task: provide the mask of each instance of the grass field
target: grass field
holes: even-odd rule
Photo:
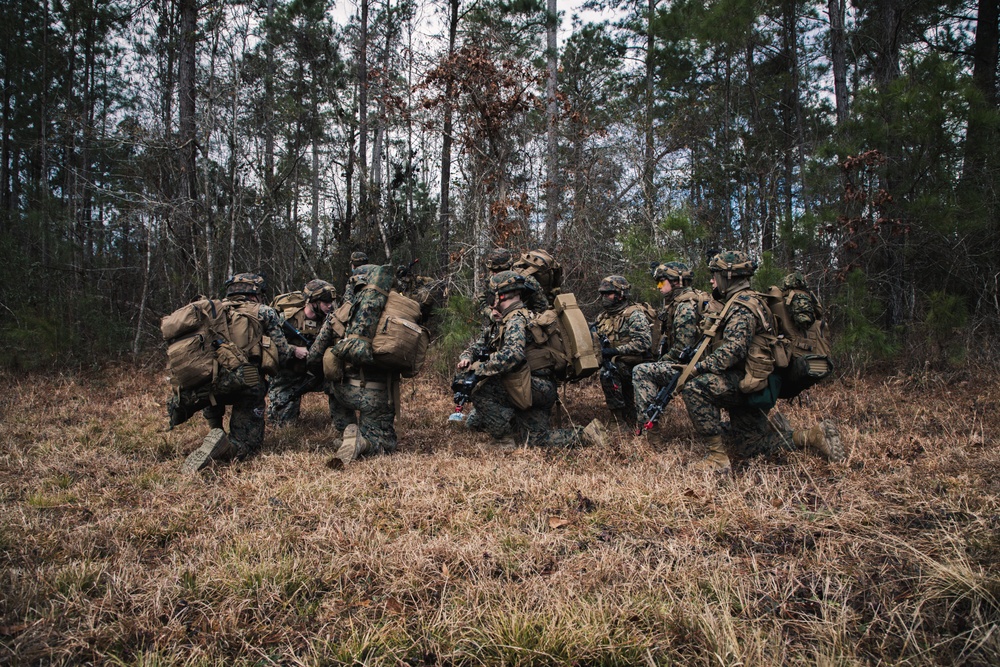
[[[300,425],[267,432],[264,454],[250,461],[183,475],[179,465],[208,431],[201,417],[165,433],[166,384],[162,374],[128,366],[84,373],[0,377],[7,388],[0,402],[0,664],[244,665],[862,665],[1000,664],[1000,454],[997,441],[1000,376],[933,375],[850,378],[813,390],[805,403],[780,407],[795,425],[835,415],[850,453],[844,464],[832,465],[804,453],[751,462],[721,479],[686,469],[700,457],[682,406],[672,405],[658,430],[646,440],[617,430],[608,449],[496,451],[486,437],[444,427],[452,408],[445,378],[431,375],[404,383],[399,452],[334,471],[326,467],[331,437],[323,395],[308,395]],[[606,413],[596,381],[567,389],[568,419],[581,423]]]

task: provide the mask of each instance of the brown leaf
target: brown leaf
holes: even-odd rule
[[[572,522],[570,520],[559,517],[551,516],[548,520],[549,527],[552,529],[557,529],[566,526]]]
[[[690,498],[699,499],[702,497],[697,493],[693,489],[687,488],[683,493],[684,496]]]
[[[772,506],[777,509],[782,507],[784,504],[784,500],[779,497],[773,497],[771,501]]]

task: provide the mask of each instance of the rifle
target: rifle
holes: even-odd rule
[[[590,324],[589,327],[593,334],[597,336],[599,340],[602,352],[600,355],[600,372],[601,378],[611,384],[613,391],[617,392],[621,389],[618,380],[619,376],[618,367],[611,358],[606,358],[603,354],[603,350],[612,347],[609,338],[604,334],[598,332],[595,324]]]
[[[316,337],[299,331],[289,320],[283,320],[281,326],[287,332],[285,333],[296,337],[303,342],[307,348],[311,346]]]
[[[415,258],[405,267],[401,266],[397,267],[396,274],[395,276],[397,281],[402,281],[402,279],[408,277],[414,265],[415,265],[419,262],[419,258]]]
[[[636,435],[641,435],[644,430],[651,430],[667,405],[682,389],[693,372],[695,367],[706,351],[734,301],[735,297],[727,302],[712,324],[708,329],[703,331],[702,338],[692,353],[690,346],[684,349],[680,357],[686,363],[665,387],[661,388],[653,402],[646,409],[643,414],[647,418],[645,423],[639,425],[636,431]]]
[[[454,400],[455,406],[454,411],[449,417],[448,421],[460,422],[462,419],[462,412],[465,404],[469,401],[476,386],[483,378],[471,370],[458,372],[452,381],[451,389],[454,393]],[[489,357],[489,353],[484,350],[478,350],[473,356],[473,361],[486,361]]]
[[[680,366],[682,370],[675,373],[667,384],[660,389],[652,402],[643,410],[644,421],[638,426],[636,435],[640,435],[643,430],[651,430],[661,416],[667,405],[683,386],[678,387],[683,371],[684,366]],[[689,364],[696,351],[690,346],[684,349],[680,356],[680,364]]]

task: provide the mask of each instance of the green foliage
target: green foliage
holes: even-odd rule
[[[459,356],[479,331],[481,322],[478,304],[475,299],[459,294],[452,294],[448,300],[446,306],[439,310],[441,315],[440,330],[441,335],[435,343],[441,353],[436,357],[434,366],[435,370],[447,376],[451,375]]]
[[[766,291],[771,285],[780,285],[784,276],[790,272],[775,264],[773,253],[769,252],[764,252],[761,263],[754,275],[752,280],[752,284],[755,290],[762,291]]]
[[[834,353],[848,359],[854,369],[859,369],[869,362],[888,360],[898,353],[900,347],[878,324],[881,318],[883,305],[873,294],[866,275],[859,268],[849,274],[847,281],[835,302],[836,318],[839,322],[839,333],[834,344]]]
[[[943,291],[934,291],[928,296],[927,308],[923,323],[928,341],[942,360],[952,365],[959,365],[963,363],[967,352],[964,341],[958,334],[968,325],[969,316],[965,300],[960,296]]]

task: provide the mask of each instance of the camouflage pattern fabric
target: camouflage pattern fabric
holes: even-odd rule
[[[624,301],[623,305],[611,311],[604,311],[599,314],[596,321],[596,327],[599,333],[607,336],[610,345],[618,351],[614,361],[618,371],[613,378],[601,374],[601,384],[608,408],[613,411],[618,411],[628,424],[634,423],[636,418],[635,405],[635,393],[633,384],[632,371],[636,364],[649,356],[652,343],[652,336],[650,324],[642,309]]]
[[[703,437],[723,434],[721,408],[729,412],[731,427],[725,438],[731,457],[746,458],[783,449],[792,449],[791,432],[778,432],[769,425],[766,411],[748,405],[748,396],[740,392],[738,386],[744,374],[744,364],[752,337],[760,324],[752,311],[737,301],[732,304],[726,317],[721,335],[714,340],[712,351],[695,365],[697,376],[689,380],[680,393],[696,432]],[[730,296],[737,299],[742,293],[750,293],[747,288]]]
[[[204,408],[202,413],[211,428],[221,428],[227,405],[232,405],[229,428],[229,438],[236,450],[236,457],[241,459],[257,454],[263,445],[265,426],[265,397],[267,390],[266,382],[254,388],[245,390],[238,393],[216,396],[216,405]]]
[[[526,410],[519,410],[513,405],[501,379],[503,375],[520,369],[526,362],[526,347],[529,343],[528,322],[530,315],[523,305],[509,309],[500,322],[492,322],[472,345],[461,354],[460,359],[472,361],[477,352],[492,350],[487,361],[479,362],[478,373],[486,378],[472,395],[473,409],[465,423],[469,429],[488,432],[495,440],[513,436],[539,446],[567,446],[579,444],[578,429],[550,430],[549,415],[557,398],[556,383],[542,371],[531,377],[532,407]]]
[[[288,363],[282,365],[281,370],[272,378],[268,395],[268,409],[267,418],[274,426],[281,426],[297,418],[300,413],[301,397],[306,393],[323,390],[323,379],[321,370],[310,373],[306,360],[298,360],[293,357]],[[296,309],[286,320],[299,331],[310,336],[318,336],[326,319],[321,310],[316,306],[315,313],[320,316],[319,320],[306,317],[305,308]],[[306,340],[296,340],[296,344],[306,346]]]
[[[663,323],[664,351],[659,361],[671,361],[677,363],[684,348],[696,345],[700,338],[700,321],[696,303],[690,299],[689,294],[708,300],[708,295],[700,294],[690,287],[676,288],[666,295],[664,306],[658,316]]]
[[[680,371],[674,366],[675,362],[668,360],[635,365],[632,372],[632,379],[634,394],[634,408],[637,415],[642,414],[655,398],[660,388],[670,383],[674,375]]]
[[[524,275],[524,284],[526,289],[522,291],[521,297],[525,307],[532,312],[538,314],[550,309],[551,305],[541,286],[533,276]],[[487,291],[477,295],[477,301],[480,305],[480,312],[484,321],[488,322],[491,318],[491,310],[493,299],[493,292]]]
[[[322,359],[326,350],[333,345],[338,339],[332,325],[334,319],[332,315],[326,317],[313,343],[305,360],[307,367],[317,369],[314,373],[322,379]],[[334,388],[340,384],[321,379],[320,389],[328,395],[330,415],[336,429],[342,431],[350,424],[357,423],[355,409],[339,400]]]
[[[563,429],[550,429],[550,415],[557,398],[557,387],[555,381],[548,377],[533,375],[531,379],[532,397],[532,407],[526,410],[520,410],[513,406],[499,376],[488,377],[477,388],[472,398],[473,408],[465,422],[469,430],[486,432],[496,440],[512,437],[520,444],[542,447],[571,447],[580,445],[582,427]]]
[[[358,455],[363,456],[394,453],[397,448],[397,436],[394,428],[395,410],[390,389],[391,384],[383,388],[363,387],[355,386],[346,381],[338,383],[330,383],[331,394],[334,400],[347,411],[356,411],[361,415],[357,421],[359,433],[366,440],[366,446]],[[386,384],[399,382],[398,374],[387,374],[386,371],[374,368],[365,368],[364,375],[368,381]],[[334,422],[338,429],[342,430],[335,417]],[[346,418],[346,412],[341,414]]]
[[[813,297],[809,292],[798,290],[792,290],[787,298],[788,310],[789,314],[797,327],[803,330],[808,330],[817,319],[817,314]]]

